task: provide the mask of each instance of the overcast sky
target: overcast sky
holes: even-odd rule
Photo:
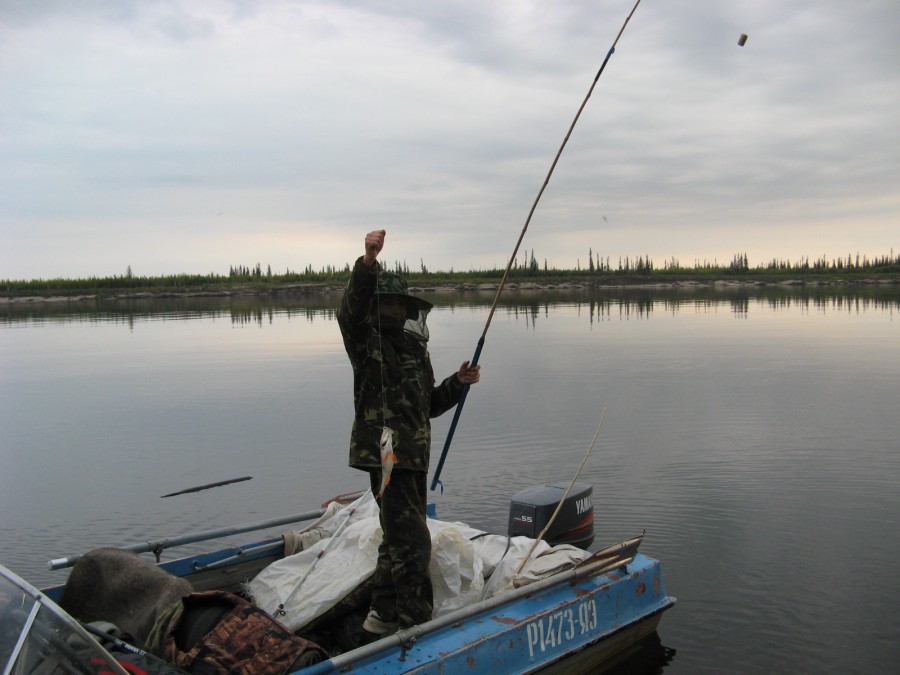
[[[78,0],[0,0],[0,280],[124,274],[227,273],[230,265],[271,265],[274,272],[345,265],[361,254],[367,230],[388,230],[384,259],[439,271],[505,267],[543,180],[633,0],[533,1]],[[589,250],[609,257],[649,255],[659,267],[668,259],[728,262],[745,251],[753,265],[772,260],[900,253],[900,1],[891,0],[642,0],[573,132],[521,245],[551,267],[586,266]]]

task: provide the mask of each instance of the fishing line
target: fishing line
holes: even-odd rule
[[[377,321],[378,341],[380,356],[380,372],[382,403],[382,416],[383,426],[385,426],[387,408],[386,401],[385,381],[384,372],[384,355],[382,337],[381,315],[380,308],[380,295],[378,292],[378,286],[380,274],[380,265],[377,261],[374,263],[376,272],[375,295],[375,306]]]
[[[380,357],[380,370],[382,405],[382,434],[379,443],[379,456],[381,463],[381,488],[375,496],[380,508],[380,502],[390,478],[393,466],[396,461],[396,456],[393,449],[393,430],[387,426],[387,400],[385,384],[385,359],[383,343],[382,322],[380,307],[380,295],[378,291],[381,272],[380,265],[376,260],[374,264],[376,273],[375,306],[377,321],[378,341]]]
[[[471,362],[471,367],[477,365],[485,340],[486,334],[489,328],[501,294],[504,288],[513,263],[516,259],[518,251],[536,208],[550,180],[552,174],[569,139],[575,126],[610,58],[613,54],[617,44],[641,0],[637,0],[624,22],[603,61],[567,132],[531,207],[499,285],[489,312],[488,317]],[[463,389],[430,487],[433,492],[439,483],[443,490],[443,485],[439,479],[470,386],[466,384]]]

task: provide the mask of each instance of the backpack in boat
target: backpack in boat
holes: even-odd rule
[[[329,657],[319,645],[294,634],[260,608],[241,597],[224,591],[209,591],[186,595],[154,632],[161,638],[160,655],[175,666],[198,675],[280,675],[320,662]]]

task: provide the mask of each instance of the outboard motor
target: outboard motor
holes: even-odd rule
[[[532,538],[537,538],[550,520],[568,487],[569,483],[556,483],[528,487],[517,493],[511,500],[509,517],[508,532],[510,536],[523,535]],[[584,484],[575,483],[555,520],[543,538],[551,545],[570,544],[586,550],[594,540],[594,512],[592,500],[592,486]]]

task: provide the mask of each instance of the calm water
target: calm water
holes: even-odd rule
[[[509,290],[493,320],[482,355],[483,381],[471,391],[442,476],[447,491],[434,497],[442,516],[505,532],[509,497],[527,484],[572,480],[605,409],[603,430],[580,480],[594,485],[598,545],[647,531],[642,551],[661,560],[667,588],[679,604],[664,616],[659,633],[668,661],[640,660],[628,672],[887,672],[900,658],[900,521],[900,290],[895,287],[846,291],[677,294],[563,292],[521,296]],[[114,305],[17,307],[0,309],[0,501],[4,564],[38,585],[61,583],[65,574],[46,571],[46,560],[103,545],[124,544],[313,509],[331,496],[365,487],[363,475],[346,467],[352,381],[333,315],[337,295],[316,298],[150,301]],[[473,353],[493,296],[433,296],[431,353],[438,376],[448,374]],[[253,480],[162,500],[161,494],[243,475]],[[446,437],[450,414],[435,422],[435,455]]]

